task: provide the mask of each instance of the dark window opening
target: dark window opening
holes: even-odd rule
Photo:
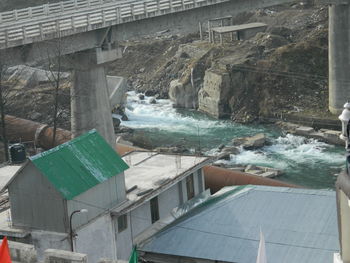
[[[127,227],[127,215],[125,214],[118,217],[118,232],[120,232],[124,231]]]
[[[194,181],[193,174],[192,174],[190,175],[186,178],[187,197],[189,201],[191,199],[193,198],[195,194],[194,189]]]
[[[152,224],[157,221],[159,220],[159,210],[158,201],[158,197],[155,197],[150,200],[151,217]]]

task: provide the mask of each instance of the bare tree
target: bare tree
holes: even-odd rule
[[[0,111],[1,123],[2,137],[4,145],[4,153],[5,161],[9,161],[8,142],[6,130],[5,115],[5,99],[7,87],[5,87],[5,83],[4,76],[6,68],[7,68],[5,64],[5,58],[2,50],[0,50]]]
[[[54,94],[53,101],[54,107],[52,116],[53,122],[53,126],[52,147],[56,146],[55,145],[56,137],[59,115],[58,117],[59,105],[59,90],[62,83],[62,40],[60,36],[59,36],[56,41],[52,44],[53,50],[54,58],[48,54],[48,69],[47,74],[48,72],[48,78],[51,84],[54,89]]]

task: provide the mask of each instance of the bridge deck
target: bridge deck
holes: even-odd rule
[[[199,7],[212,5],[231,0],[131,0],[127,1],[105,0],[73,0],[54,4],[49,4],[43,6],[11,11],[0,14],[0,49],[4,49],[17,46],[53,39],[62,36],[67,36],[129,22],[171,13],[179,12]],[[47,13],[41,11],[45,9]]]

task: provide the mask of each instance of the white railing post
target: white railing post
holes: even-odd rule
[[[2,23],[2,16],[0,12],[0,23]]]
[[[90,14],[87,14],[87,27],[90,28]]]
[[[10,46],[8,44],[9,39],[8,38],[8,31],[7,27],[4,31],[5,43],[5,47],[6,47]]]
[[[135,18],[134,15],[134,5],[132,2],[130,5],[131,11],[131,15],[134,21]]]
[[[105,13],[103,8],[101,11],[102,20],[102,24],[105,25]]]
[[[57,36],[60,36],[61,35],[60,28],[59,20],[56,20],[56,24],[55,24]]]
[[[157,11],[159,14],[161,10],[160,9],[160,0],[157,0]]]
[[[75,31],[75,23],[74,16],[71,16],[71,25],[73,30]]]
[[[31,6],[28,10],[28,14],[29,18],[32,18],[32,8]]]
[[[44,35],[42,23],[39,24],[40,36],[41,40],[44,40]]]
[[[23,41],[25,41],[27,37],[26,38],[26,33],[25,26],[22,26],[22,31]]]
[[[13,11],[16,22],[18,18],[17,12],[17,9],[16,9]]]
[[[145,16],[146,17],[148,17],[147,3],[145,0],[143,3],[145,5],[143,5]]]
[[[120,24],[122,20],[121,17],[120,10],[120,6],[117,6],[115,10],[116,12],[116,18],[117,24]]]
[[[46,4],[44,6],[44,13],[46,13],[46,15],[49,15],[49,6],[50,5]]]
[[[173,12],[173,5],[172,0],[169,0],[170,13],[171,12]]]

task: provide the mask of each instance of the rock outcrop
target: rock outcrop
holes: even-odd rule
[[[198,110],[206,113],[214,117],[219,118],[226,117],[230,115],[230,111],[228,108],[229,103],[230,93],[232,93],[229,73],[227,71],[221,70],[208,69],[205,73],[204,80],[203,88],[199,90],[198,97]]]
[[[266,145],[267,141],[265,134],[261,133],[260,133],[250,137],[245,137],[237,138],[233,140],[233,145],[236,146],[242,146],[243,148],[247,150],[251,150],[255,149],[260,148]]]

